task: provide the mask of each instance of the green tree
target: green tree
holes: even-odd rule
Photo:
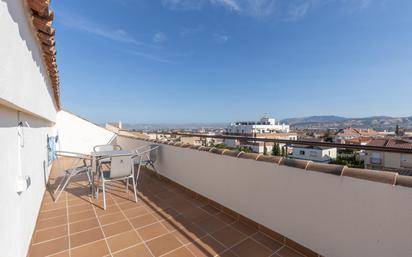
[[[277,143],[273,146],[272,151],[272,155],[277,156],[279,156],[281,153],[280,145]]]

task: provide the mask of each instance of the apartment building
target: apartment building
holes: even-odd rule
[[[402,153],[387,152],[375,151],[369,151],[369,150],[364,153],[365,168],[373,169],[378,170],[386,170],[397,171],[412,170],[412,154]],[[366,145],[372,146],[376,146],[392,148],[411,149],[412,151],[412,143],[408,141],[396,139],[375,139],[370,142]]]
[[[335,134],[334,138],[334,142],[339,143],[346,143],[347,140],[352,141],[355,139],[360,138],[374,138],[379,136],[378,132],[372,129],[368,128],[369,129],[355,128],[346,128],[340,130]]]
[[[333,160],[337,159],[337,148],[322,147],[312,146],[293,146],[292,148],[292,152],[288,157],[290,158],[304,160],[309,160],[315,162],[324,163],[328,163]]]

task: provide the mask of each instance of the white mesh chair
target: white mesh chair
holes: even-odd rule
[[[91,160],[92,160],[91,156],[79,153],[74,152],[62,151],[56,151],[56,155],[59,157],[66,157],[68,161],[64,164],[69,168],[64,169],[64,175],[54,192],[55,198],[55,202],[58,200],[61,194],[66,188],[70,181],[72,177],[83,174],[86,174],[88,179],[89,185],[92,186],[91,175],[90,177],[91,167]]]
[[[135,152],[145,158],[142,158],[141,164],[147,167],[148,166],[150,166],[159,176],[159,174],[154,164],[157,160],[159,145],[148,145],[146,146],[137,148],[136,147]]]
[[[107,144],[105,145],[97,145],[93,147],[93,151],[96,152],[102,152],[109,151],[122,150],[121,146],[117,145],[113,145]],[[104,158],[99,160],[99,164],[106,164],[110,162],[110,158]]]
[[[141,158],[141,156],[135,155],[118,155],[110,157],[110,170],[106,171],[100,170],[100,178],[102,186],[103,200],[103,207],[106,211],[106,188],[105,184],[111,181],[126,180],[126,192],[128,192],[128,184],[130,179],[132,179],[135,201],[137,202],[136,182],[134,174],[134,158]],[[97,198],[99,191],[99,186],[97,186]]]

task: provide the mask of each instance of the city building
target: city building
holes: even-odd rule
[[[412,170],[412,154],[402,153],[375,151],[365,150],[363,156],[365,163],[365,168],[377,170],[384,170],[397,171]],[[372,146],[387,147],[393,148],[412,149],[412,143],[408,141],[395,139],[375,139],[370,142],[366,145]]]
[[[339,130],[335,135],[334,138],[334,142],[344,144],[347,140],[351,140],[362,137],[363,138],[374,138],[379,136],[378,132],[372,129],[368,128],[369,129],[355,128],[347,128]]]
[[[304,160],[308,160],[321,163],[328,163],[333,160],[337,159],[337,148],[320,147],[314,146],[298,146],[294,145],[292,149],[292,153],[288,156],[290,158]]]
[[[240,147],[244,147],[249,148],[254,152],[259,153],[263,153],[265,152],[265,148],[266,146],[266,150],[269,154],[272,150],[275,144],[270,142],[265,143],[257,141],[240,139],[224,139],[223,143],[228,146],[233,148]],[[270,139],[289,140],[297,140],[297,135],[298,134],[289,132],[290,133],[272,133],[254,134],[253,138],[266,138]],[[281,148],[285,147],[285,143],[279,143],[280,148]]]
[[[289,133],[290,129],[290,126],[285,124],[276,123],[276,120],[273,118],[263,117],[258,122],[252,121],[245,121],[232,123],[226,128],[226,133],[230,135],[236,135],[253,136],[257,134],[261,134],[284,133]]]

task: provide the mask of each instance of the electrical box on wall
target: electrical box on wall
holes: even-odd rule
[[[16,183],[16,189],[17,193],[21,193],[25,191],[27,191],[30,186],[31,180],[29,176],[24,176],[22,177],[18,177]]]

